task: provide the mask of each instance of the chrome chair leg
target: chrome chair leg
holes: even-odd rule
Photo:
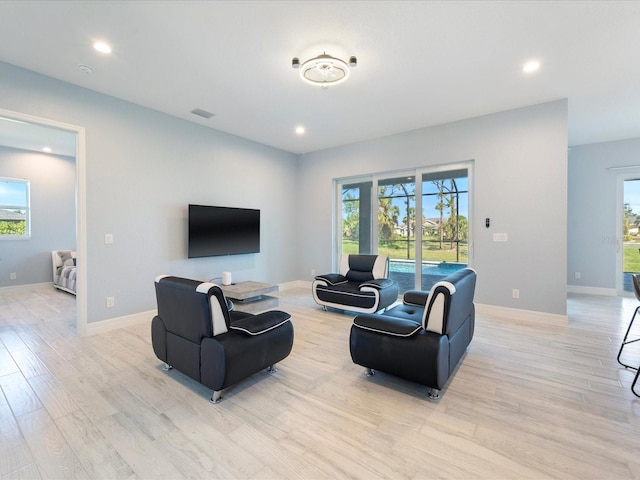
[[[275,365],[270,365],[272,366],[267,367],[267,372],[271,374],[273,374],[277,372],[277,368],[276,370]]]
[[[220,402],[222,398],[221,397],[221,391],[214,391],[210,400],[212,404],[213,403],[216,404]]]
[[[427,393],[428,398],[431,400],[435,401],[440,399],[440,395],[439,390],[431,387]]]
[[[165,371],[169,371],[170,370],[174,368],[170,365],[166,363],[164,363],[164,369]]]
[[[366,368],[365,371],[365,375],[368,377],[374,376],[375,372],[370,368]]]

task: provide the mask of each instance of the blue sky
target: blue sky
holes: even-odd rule
[[[26,206],[27,202],[27,184],[22,182],[11,182],[13,181],[0,180],[0,205],[11,206]]]
[[[624,182],[624,203],[629,205],[634,213],[640,214],[640,180],[629,180]]]
[[[423,197],[423,210],[426,218],[433,218],[439,216],[439,212],[435,210],[435,206],[438,202],[438,199],[436,195],[427,195]],[[463,193],[460,198],[459,214],[468,218],[468,193]],[[456,178],[457,187],[461,191],[468,192],[468,178]],[[401,214],[400,218],[403,218],[403,215],[405,207],[404,201],[400,199],[392,199],[392,204],[399,207]],[[446,209],[444,213],[448,217],[448,212]]]

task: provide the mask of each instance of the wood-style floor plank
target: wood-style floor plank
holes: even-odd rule
[[[338,478],[367,479],[478,478],[501,479],[640,479],[640,401],[629,390],[634,373],[615,362],[619,346],[637,302],[633,299],[570,294],[568,301],[569,323],[564,327],[478,317],[473,342],[438,403],[425,398],[427,388],[380,372],[366,378],[363,368],[351,362],[348,341],[353,315],[323,310],[314,303],[307,288],[279,291],[280,309],[291,313],[296,337],[291,355],[280,363],[276,374],[262,372],[224,391],[221,404],[209,404],[211,391],[177,371],[165,371],[151,348],[149,323],[80,338],[74,334],[75,297],[38,285],[33,291],[0,292],[0,480],[52,478],[178,478],[303,479]],[[640,342],[628,346],[623,358],[640,364]],[[640,320],[632,334],[640,336]]]
[[[74,479],[89,479],[90,477],[69,444],[64,438],[54,421],[44,409],[39,409],[17,417],[20,429],[31,451],[41,476],[45,478]]]

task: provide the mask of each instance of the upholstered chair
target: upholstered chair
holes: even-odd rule
[[[384,309],[398,300],[398,283],[388,278],[389,272],[389,257],[381,255],[362,255],[346,254],[341,257],[339,272],[316,276],[312,286],[313,300],[324,308],[331,307],[344,310],[367,313],[373,313]]]
[[[174,368],[214,391],[210,400],[216,404],[221,398],[222,390],[241,381],[263,369],[273,373],[275,364],[288,356],[292,349],[294,333],[289,313],[279,311],[269,311],[256,315],[231,311],[232,303],[226,299],[221,289],[215,284],[171,276],[159,276],[155,281],[158,312],[152,321],[151,330],[152,344],[156,356],[165,363],[167,369]]]
[[[378,315],[360,314],[354,319],[350,334],[350,352],[354,363],[365,366],[367,375],[372,375],[376,369],[429,387],[428,396],[433,399],[439,398],[439,392],[445,385],[461,360],[473,336],[475,324],[475,310],[473,301],[476,281],[476,272],[470,267],[449,275],[434,285],[429,292],[413,291],[405,292],[402,303]]]

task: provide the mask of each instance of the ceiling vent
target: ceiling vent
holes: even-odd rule
[[[208,119],[214,116],[215,114],[202,109],[197,108],[193,110],[192,109],[191,113],[198,116]]]

